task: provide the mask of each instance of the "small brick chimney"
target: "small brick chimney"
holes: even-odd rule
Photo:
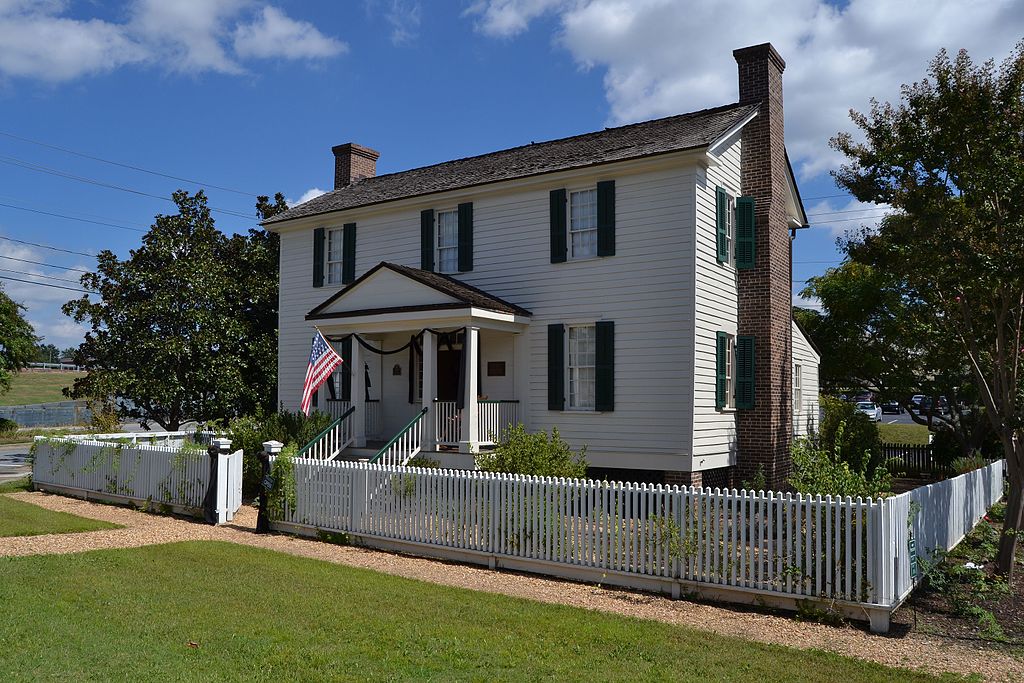
[[[376,162],[381,154],[375,150],[352,142],[332,147],[335,158],[335,176],[334,189],[339,189],[363,178],[376,176]]]
[[[792,411],[791,391],[792,377],[792,305],[790,275],[791,249],[786,210],[788,186],[785,146],[782,75],[786,64],[770,43],[735,50],[733,54],[738,64],[740,104],[759,104],[758,115],[743,127],[741,146],[742,195],[754,197],[756,230],[755,268],[738,271],[739,335],[755,335],[755,405],[753,409],[737,411],[738,478],[749,480],[762,467],[768,486],[783,487],[791,471]]]

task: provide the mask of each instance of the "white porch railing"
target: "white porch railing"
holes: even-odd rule
[[[353,442],[353,421],[352,417],[355,411],[355,407],[349,407],[344,413],[333,422],[298,453],[296,457],[329,461],[334,459],[347,447]]]
[[[370,399],[364,402],[364,426],[366,438],[372,440],[378,440],[382,438],[383,430],[382,423],[381,402],[377,399]],[[327,399],[328,412],[332,418],[337,419],[354,405],[351,401]]]
[[[518,423],[518,401],[512,400],[485,400],[478,402],[478,432],[481,443],[489,445],[496,443],[504,432]]]
[[[428,411],[428,407],[423,407],[416,416],[383,447],[369,462],[386,466],[404,466],[422,450],[423,423],[424,417]]]
[[[438,446],[458,446],[461,436],[461,416],[456,401],[434,401],[435,441]]]

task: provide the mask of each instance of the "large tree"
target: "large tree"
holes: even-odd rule
[[[898,105],[873,103],[869,114],[850,113],[864,139],[841,133],[831,141],[850,161],[834,174],[838,184],[863,201],[889,204],[894,209],[876,231],[848,245],[849,254],[897,281],[900,295],[913,305],[927,309],[938,335],[955,341],[955,350],[968,365],[986,415],[1005,450],[1010,485],[1004,534],[1001,539],[997,565],[1002,574],[1011,574],[1024,499],[1024,336],[1024,80],[1024,42],[998,68],[993,60],[977,66],[963,50],[952,61],[944,51],[931,62],[926,79],[904,87]]]
[[[192,195],[180,190],[173,195],[179,213],[157,216],[152,228],[142,237],[142,245],[123,261],[107,250],[98,255],[96,272],[82,276],[82,286],[99,297],[84,296],[65,305],[63,311],[78,322],[87,322],[90,328],[75,355],[75,362],[89,370],[86,376],[77,380],[69,394],[76,398],[97,398],[115,402],[121,416],[155,423],[168,430],[176,430],[185,422],[224,419],[272,406],[276,382],[277,299],[277,237],[258,230],[228,238],[217,229],[202,192]],[[258,199],[257,212],[261,218],[284,207],[280,194],[272,205],[265,196]]]
[[[25,308],[11,299],[3,290],[0,284],[0,394],[7,392],[10,388],[11,376],[34,360],[37,338],[31,325],[22,314]]]

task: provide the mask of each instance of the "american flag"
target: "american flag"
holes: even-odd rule
[[[312,347],[303,389],[302,399],[300,408],[304,414],[309,415],[313,394],[330,376],[343,361],[340,355],[336,353],[318,329],[312,341]]]

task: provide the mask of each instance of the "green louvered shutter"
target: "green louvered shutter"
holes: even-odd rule
[[[355,278],[356,236],[356,223],[348,223],[343,226],[343,252],[342,275],[342,283],[347,284],[353,282]]]
[[[565,262],[567,258],[566,201],[567,196],[565,188],[550,191],[550,263],[558,263]]]
[[[597,183],[597,256],[602,257],[615,255],[615,220],[616,216],[615,201],[615,181],[602,181]]]
[[[564,337],[565,332],[563,324],[550,324],[548,328],[548,410],[564,411],[565,399],[565,390]]]
[[[352,347],[353,339],[351,336],[342,340],[340,354],[344,362],[338,370],[341,374],[341,400],[346,401],[351,401],[352,363]]]
[[[728,387],[727,364],[729,337],[727,333],[719,330],[716,334],[716,387],[715,402],[716,408],[720,409],[726,407],[728,400]]]
[[[738,409],[752,409],[755,404],[755,372],[756,360],[754,336],[738,336],[736,340],[735,370],[736,376],[736,400],[735,404]]]
[[[434,211],[431,209],[421,211],[421,270],[434,271]]]
[[[325,249],[325,232],[324,228],[316,228],[313,232],[313,248],[312,252],[313,266],[313,287],[322,287],[324,283]]]
[[[716,216],[717,238],[716,244],[717,248],[717,261],[721,263],[727,263],[729,257],[728,250],[727,217],[728,207],[728,196],[726,190],[721,187],[716,187]]]
[[[595,325],[596,338],[595,349],[595,411],[614,411],[614,321],[598,321]]]
[[[755,203],[753,197],[739,197],[736,201],[735,260],[737,269],[750,269],[754,267],[755,261],[755,238],[756,234],[755,217]]]
[[[458,205],[458,271],[463,272],[473,271],[473,203],[463,203]]]

